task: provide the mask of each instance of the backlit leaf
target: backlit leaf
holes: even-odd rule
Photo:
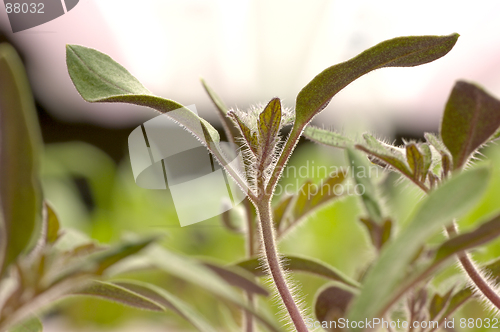
[[[440,133],[444,143],[450,152],[453,158],[453,168],[458,169],[462,168],[473,153],[478,148],[490,138],[500,128],[500,101],[490,95],[485,91],[476,85],[462,81],[457,81],[446,104],[442,123]]]
[[[306,124],[317,114],[327,106],[333,96],[353,81],[363,75],[376,69],[387,67],[412,67],[433,61],[447,54],[455,44],[458,38],[458,33],[446,36],[422,36],[400,37],[384,41],[364,51],[355,57],[347,61],[328,68],[318,75],[300,91],[297,97],[296,106],[296,126],[300,127]]]

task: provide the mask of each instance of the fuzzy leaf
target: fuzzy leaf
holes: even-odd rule
[[[280,330],[267,318],[252,308],[248,306],[242,297],[232,289],[230,285],[209,268],[196,262],[168,251],[156,245],[155,247],[148,250],[147,257],[149,261],[160,269],[174,276],[203,288],[212,294],[220,298],[224,299],[241,308],[250,312],[267,327],[270,331],[279,332]]]
[[[370,270],[366,276],[363,288],[355,302],[350,313],[350,318],[354,320],[377,317],[381,317],[384,313],[392,292],[397,289],[402,280],[407,266],[415,255],[420,247],[428,238],[454,219],[459,217],[475,206],[484,193],[488,183],[490,173],[486,167],[480,167],[458,174],[429,194],[413,215],[407,227],[400,232],[397,238],[385,246],[380,255],[379,259]]]
[[[444,242],[437,250],[434,260],[436,262],[444,260],[455,254],[484,244],[497,238],[500,234],[500,215],[482,224],[476,229],[470,232],[460,234]]]
[[[462,81],[458,81],[455,85],[447,102],[445,109],[440,132],[444,143],[450,152],[453,158],[453,166],[455,170],[463,167],[471,155],[499,129],[500,125],[500,101],[490,95],[485,91],[476,85]]]
[[[300,127],[306,124],[317,114],[326,107],[334,95],[353,81],[363,75],[376,69],[387,67],[412,67],[433,61],[447,54],[455,44],[459,35],[454,34],[447,36],[422,36],[400,37],[384,41],[366,50],[348,61],[329,67],[318,75],[300,91],[297,97],[296,106],[296,126]]]
[[[89,102],[120,102],[149,107],[169,116],[184,128],[192,133],[215,156],[217,160],[242,189],[245,193],[250,191],[245,181],[241,176],[238,171],[232,168],[226,159],[219,144],[220,140],[218,132],[206,121],[182,105],[174,101],[155,96],[148,90],[133,76],[123,67],[108,56],[94,49],[76,45],[66,45],[66,60],[69,74],[76,88],[82,97]]]
[[[370,218],[378,224],[381,224],[383,220],[382,212],[376,189],[369,175],[368,171],[370,167],[363,157],[356,151],[350,148],[348,148],[346,153],[349,164],[352,167],[354,179],[356,183],[364,188],[364,192],[361,196],[363,204]],[[361,176],[360,170],[363,171],[364,176]]]
[[[228,109],[222,100],[208,85],[204,79],[200,79],[205,90],[216,107],[224,129],[228,138],[231,142],[236,143],[238,138],[241,137],[240,133],[238,129],[235,125],[228,117],[227,112],[228,114]]]
[[[277,141],[277,137],[280,129],[282,112],[281,109],[281,102],[279,98],[273,98],[259,115],[258,124],[259,135],[260,161],[262,165],[261,170],[265,170],[273,161],[275,148]],[[259,174],[256,176],[263,176],[263,174]]]
[[[273,142],[280,129],[281,117],[281,103],[279,98],[273,98],[267,105],[261,113],[260,113],[258,121],[259,135],[265,144],[269,144]]]
[[[423,155],[418,148],[414,143],[410,143],[406,145],[406,155],[408,163],[415,179],[415,180],[419,181],[421,179],[424,169],[424,157]]]
[[[232,111],[228,113],[228,116],[232,118],[235,122],[238,127],[240,132],[240,136],[242,136],[245,140],[246,141],[248,146],[255,156],[256,155],[258,154],[259,140],[257,134],[250,129],[237,115],[236,113]]]
[[[431,168],[433,159],[432,158],[432,152],[428,144],[424,143],[420,145],[420,149],[422,153],[423,159],[423,167],[421,176],[420,181],[424,183],[425,182],[430,168]]]
[[[360,287],[359,283],[345,275],[339,270],[322,262],[309,258],[285,255],[283,259],[287,270],[298,272],[304,272],[319,276],[330,280],[337,281],[351,287],[357,288]],[[237,263],[236,265],[250,272],[257,277],[265,276],[266,272],[264,270],[257,257]]]
[[[121,281],[109,282],[95,281],[85,288],[76,292],[75,295],[85,295],[99,297],[133,307],[153,311],[164,312],[171,310],[188,321],[200,331],[215,332],[216,330],[212,327],[197,313],[188,305],[165,290],[150,284],[141,283],[136,281]]]
[[[308,125],[303,132],[303,136],[312,141],[321,144],[329,146],[343,149],[351,145],[355,143],[350,139],[341,135],[341,134],[324,129],[319,128],[314,126]]]
[[[34,316],[16,325],[8,330],[7,332],[42,332],[43,330],[43,326],[39,319],[38,318]]]
[[[0,47],[0,205],[0,267],[0,277],[7,266],[11,264],[29,245],[35,242],[35,234],[41,230],[41,191],[38,176],[38,151],[41,147],[42,140],[37,119],[35,105],[23,64],[14,48],[10,44],[2,43]]]
[[[321,289],[318,293],[315,300],[315,315],[318,321],[323,322],[337,322],[341,318],[345,318],[348,307],[356,295],[351,289],[346,289],[345,287],[333,286],[328,286],[328,287]],[[338,331],[339,329],[332,326],[324,329],[327,331]]]

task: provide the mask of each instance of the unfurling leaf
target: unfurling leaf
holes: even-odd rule
[[[365,145],[358,144],[354,147],[370,155],[379,159],[384,163],[391,166],[396,170],[400,172],[404,175],[413,180],[412,173],[405,161],[403,153],[396,149],[392,147],[387,147],[372,136],[368,134],[364,134],[363,136],[366,142]]]
[[[462,81],[458,81],[455,85],[451,93],[446,105],[442,122],[440,133],[444,143],[452,155],[453,161],[453,169],[459,169],[463,167],[471,155],[499,129],[500,125],[500,101],[493,97],[476,85]]]
[[[418,181],[420,180],[424,171],[424,157],[422,153],[414,143],[410,143],[406,145],[406,157],[411,170],[413,174],[414,179]]]
[[[187,304],[169,293],[165,290],[150,284],[141,283],[136,281],[119,281],[109,282],[95,281],[86,287],[74,293],[76,295],[83,295],[99,297],[133,307],[146,310],[163,312],[171,310],[185,319],[200,331],[205,332],[215,332],[216,330],[211,326]]]
[[[285,265],[288,270],[296,272],[304,272],[319,276],[330,280],[337,281],[353,288],[359,288],[360,284],[356,281],[345,275],[340,271],[322,262],[309,258],[285,255],[283,259]],[[265,271],[260,263],[258,258],[251,258],[251,259],[236,263],[236,265],[250,272],[254,275],[258,277],[264,276],[266,272]]]
[[[321,144],[332,147],[342,148],[343,149],[351,145],[355,142],[348,138],[341,135],[341,134],[324,129],[309,125],[304,129],[303,136],[312,141]]]
[[[334,285],[321,289],[318,293],[315,300],[315,315],[318,321],[323,322],[328,322],[327,326],[321,326],[327,331],[343,331],[343,329],[337,327],[338,321],[341,318],[345,318],[348,307],[356,295],[353,290],[338,286]],[[336,324],[331,324],[331,322],[337,322]]]
[[[0,46],[0,224],[0,274],[0,278],[7,267],[31,244],[35,243],[35,234],[40,231],[42,203],[40,186],[38,178],[38,151],[41,147],[42,141],[37,119],[35,106],[28,79],[21,60],[13,47],[3,42]]]
[[[279,98],[275,98],[271,100],[260,114],[257,125],[258,125],[259,137],[259,156],[261,165],[261,170],[265,170],[272,162],[274,157],[275,148],[278,138],[278,134],[280,129],[282,112],[281,109],[281,102]]]
[[[433,61],[447,54],[455,44],[459,36],[457,33],[447,36],[422,36],[400,37],[384,41],[366,50],[348,61],[329,67],[318,75],[300,91],[297,97],[296,106],[296,117],[295,126],[301,127],[308,123],[313,117],[326,107],[334,95],[353,81],[363,75],[376,69],[387,67],[412,67]]]
[[[390,305],[391,294],[397,290],[402,281],[406,268],[420,247],[428,238],[454,219],[459,217],[475,206],[486,190],[489,178],[489,170],[483,166],[456,175],[439,187],[430,193],[414,214],[407,227],[400,232],[398,236],[383,249],[378,260],[365,277],[364,285],[360,294],[355,301],[350,312],[350,319],[357,320],[368,318],[382,317]]]

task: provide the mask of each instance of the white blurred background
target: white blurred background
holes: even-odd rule
[[[136,1],[118,0],[80,0],[79,4],[65,15],[43,25],[13,34],[10,29],[5,11],[0,10],[0,29],[23,53],[38,102],[53,116],[63,121],[91,123],[109,127],[127,127],[134,126],[156,115],[153,111],[125,105],[87,104],[79,97],[68,76],[65,61],[65,43],[79,44],[95,48],[108,54],[127,68],[154,93],[187,105],[195,103],[201,116],[216,124],[218,120],[198,80],[202,76],[230,107],[244,108],[255,103],[264,103],[274,96],[282,97],[286,106],[294,107],[296,94],[318,73],[329,66],[346,60],[381,41],[398,36],[431,34],[442,35],[457,32],[461,35],[454,49],[446,56],[432,63],[413,68],[384,69],[367,75],[340,92],[315,122],[344,129],[367,129],[390,133],[394,127],[411,132],[437,129],[444,104],[456,79],[464,79],[478,83],[495,96],[500,97],[500,0],[483,1],[343,1],[321,0],[309,1],[149,0]]]

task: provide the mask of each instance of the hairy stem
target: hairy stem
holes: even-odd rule
[[[275,242],[272,218],[271,201],[270,196],[264,195],[262,200],[257,203],[257,207],[260,223],[260,230],[266,259],[268,267],[279,294],[292,320],[297,332],[309,332],[297,306],[286,281],[277,250]]]
[[[470,257],[466,252],[462,252],[464,253],[457,254],[459,260],[462,266],[468,275],[479,291],[496,307],[500,310],[500,298],[498,295],[488,282],[486,281],[479,271]],[[458,232],[454,223],[446,229],[448,236],[456,236]]]
[[[254,222],[251,209],[252,207],[248,199],[245,199],[244,203],[246,215],[247,227],[247,236],[246,243],[247,247],[246,249],[248,258],[252,258],[255,254],[254,243],[254,232],[255,234],[254,226]],[[253,316],[249,311],[244,310],[244,328],[243,326],[245,332],[254,332],[254,323]],[[254,299],[252,293],[248,292],[246,295],[248,305],[252,308],[254,308]]]
[[[276,185],[293,151],[299,140],[305,125],[298,127],[293,126],[291,131],[280,155],[279,159],[273,171],[270,179],[266,188],[266,192],[269,194],[273,192]]]

